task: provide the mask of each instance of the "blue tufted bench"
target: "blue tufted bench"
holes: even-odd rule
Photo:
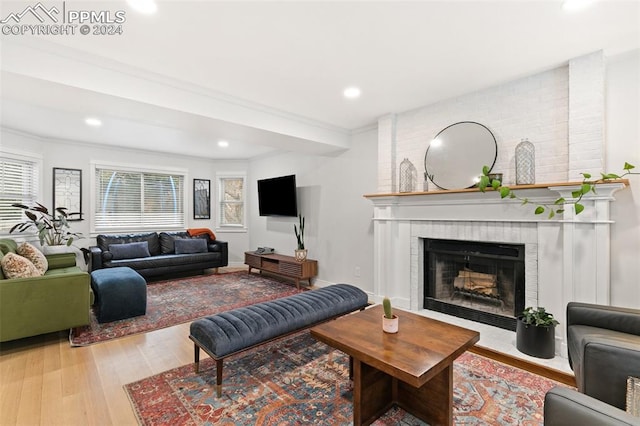
[[[365,292],[351,285],[345,284],[338,284],[270,301],[235,309],[199,319],[191,323],[189,337],[194,343],[195,372],[199,372],[200,349],[204,350],[208,355],[216,361],[217,396],[221,396],[223,360],[227,357],[275,339],[301,330],[354,311],[364,309],[368,304],[368,298]]]

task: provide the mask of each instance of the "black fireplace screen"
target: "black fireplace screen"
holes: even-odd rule
[[[424,239],[425,276],[424,308],[437,311],[515,331],[516,317],[524,308],[524,245],[431,239]]]

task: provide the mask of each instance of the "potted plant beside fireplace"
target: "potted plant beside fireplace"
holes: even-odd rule
[[[527,307],[517,319],[516,330],[516,346],[518,350],[528,355],[540,358],[553,358],[555,355],[555,326],[559,323],[552,314],[548,312],[542,307],[535,308]]]

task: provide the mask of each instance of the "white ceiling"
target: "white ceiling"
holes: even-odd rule
[[[140,15],[128,8],[125,2],[66,2],[66,8],[127,11],[121,36],[0,36],[5,47],[15,42],[38,46],[41,51],[69,52],[70,58],[87,57],[86,62],[147,76],[165,84],[168,91],[187,84],[192,96],[195,92],[292,122],[292,128],[300,123],[343,135],[375,123],[379,117],[392,112],[402,112],[566,64],[567,60],[602,49],[607,57],[640,48],[640,1],[600,1],[585,11],[564,13],[560,0],[522,1],[386,1],[252,2],[160,1],[156,15]],[[274,131],[259,120],[248,122],[223,114],[190,111],[183,105],[143,101],[142,87],[107,88],[102,75],[87,73],[81,82],[65,81],[59,66],[23,73],[22,61],[30,59],[0,52],[3,72],[0,93],[2,100],[2,125],[43,136],[202,155],[203,147],[211,158],[249,158],[282,149],[324,153],[342,146],[283,131]],[[80,120],[88,110],[104,115],[105,126],[99,129],[88,129]],[[2,2],[1,18],[34,2]],[[355,101],[342,98],[342,90],[350,85],[360,86],[363,95]],[[232,144],[226,151],[213,146],[219,138],[227,138]]]

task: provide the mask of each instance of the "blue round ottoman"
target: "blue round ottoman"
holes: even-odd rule
[[[144,278],[131,268],[127,267],[116,267],[101,269],[91,272],[91,285],[96,298],[95,304],[96,308],[95,313],[99,323],[109,322],[133,317],[146,314],[147,301],[146,282]]]

